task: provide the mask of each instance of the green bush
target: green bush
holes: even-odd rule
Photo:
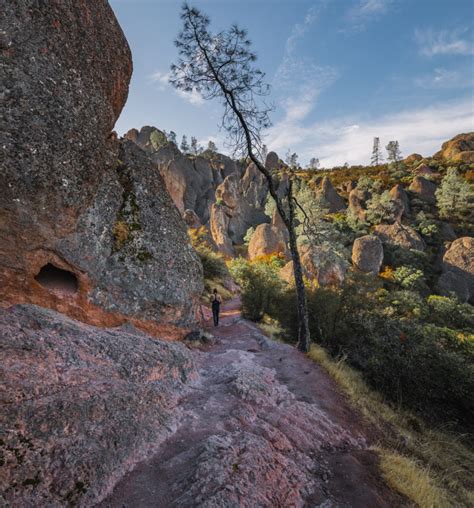
[[[230,265],[230,273],[241,288],[242,312],[243,316],[254,321],[258,321],[262,319],[265,314],[273,314],[272,309],[273,304],[279,297],[284,288],[285,284],[280,278],[278,273],[281,266],[281,260],[276,256],[269,256],[268,258],[264,258],[253,261],[248,261],[242,258],[238,258],[233,260]]]

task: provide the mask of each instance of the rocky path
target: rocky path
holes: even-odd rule
[[[290,346],[271,342],[251,323],[239,317],[238,302],[232,302],[224,308],[222,324],[213,331],[219,342],[207,352],[196,352],[196,360],[200,378],[183,397],[177,430],[160,448],[154,457],[139,465],[120,482],[112,493],[100,506],[107,507],[277,507],[320,506],[385,507],[402,506],[406,503],[385,485],[378,470],[376,455],[368,449],[370,443],[369,432],[326,374],[316,365]]]

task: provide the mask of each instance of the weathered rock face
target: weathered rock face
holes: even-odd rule
[[[202,285],[200,263],[191,248],[180,216],[164,189],[164,184],[144,153],[130,142],[120,143],[110,137],[110,132],[126,98],[131,70],[130,51],[111,9],[105,1],[86,3],[69,0],[51,5],[25,0],[9,5],[5,10],[6,32],[11,43],[6,50],[2,82],[5,86],[7,107],[2,108],[9,131],[3,133],[5,152],[0,182],[4,191],[1,196],[0,300],[4,306],[13,303],[32,303],[56,309],[73,317],[95,325],[114,326],[129,320],[151,332],[158,333],[158,325],[185,325],[193,319],[194,309]],[[169,328],[170,335],[179,332]]]
[[[336,191],[333,186],[329,178],[330,177],[325,176],[322,180],[320,188],[321,195],[324,200],[328,203],[329,207],[329,213],[334,213],[345,209],[346,207],[344,200]]]
[[[390,197],[394,200],[402,204],[401,216],[405,215],[405,216],[409,215],[410,211],[410,204],[408,195],[401,184],[396,184],[390,191]]]
[[[435,174],[435,170],[434,172],[427,164],[421,163],[415,170],[415,174],[419,176],[431,176]]]
[[[192,210],[189,209],[184,211],[183,215],[183,219],[186,225],[190,228],[198,228],[202,225],[200,220],[196,213]]]
[[[371,235],[365,235],[365,236],[358,238],[354,241],[352,252],[352,261],[354,266],[363,272],[375,275],[377,275],[382,264],[384,253],[382,243],[378,237]]]
[[[474,132],[469,132],[471,133],[460,134],[443,144],[441,150],[434,155],[435,158],[459,161],[462,161],[466,163],[474,163]]]
[[[265,223],[258,225],[250,240],[248,248],[248,255],[251,260],[261,256],[272,254],[282,254],[288,257],[289,253],[284,232],[279,228]]]
[[[300,251],[301,261],[305,277],[313,284],[317,286],[341,286],[344,281],[347,268],[347,264],[345,260],[339,256],[326,246],[301,246]],[[280,271],[280,276],[285,280],[291,284],[294,280],[293,275],[293,261],[289,261]]]
[[[214,203],[211,207],[210,232],[213,240],[219,251],[223,253],[226,256],[232,257],[234,254],[234,250],[232,242],[228,234],[229,222],[230,219],[225,210],[220,204]]]
[[[396,223],[389,225],[380,224],[375,227],[375,233],[381,240],[385,244],[396,246],[407,249],[411,249],[423,251],[426,246],[422,237],[411,227],[403,225],[397,221]]]
[[[235,174],[241,177],[243,168],[240,163],[222,154],[205,152],[204,156],[189,157],[181,153],[174,143],[167,142],[163,132],[154,127],[146,126],[139,130],[133,129],[126,133],[125,137],[136,143],[149,154],[152,160],[156,163],[165,182],[166,187],[178,209],[183,213],[187,209],[194,210],[203,224],[207,223],[210,218],[210,207],[216,200],[215,191],[227,176]]]
[[[434,204],[436,201],[435,193],[438,186],[434,183],[421,176],[416,176],[409,187],[410,191],[415,194],[421,199],[427,202],[427,203]]]
[[[362,221],[366,221],[366,202],[370,199],[371,195],[368,191],[362,190],[356,188],[349,193],[349,211],[357,218]]]
[[[91,506],[112,488],[115,482],[137,462],[144,459],[171,433],[177,413],[176,401],[187,380],[195,375],[192,359],[184,345],[154,339],[133,329],[102,329],[79,323],[51,310],[29,305],[20,305],[6,310],[0,308],[0,352],[2,396],[0,412],[3,430],[1,449],[3,461],[0,485],[5,505],[15,506]]]
[[[438,287],[441,293],[447,295],[451,292],[455,293],[461,301],[474,301],[474,238],[470,237],[463,237],[454,241],[444,255],[442,267],[443,273],[438,282]]]

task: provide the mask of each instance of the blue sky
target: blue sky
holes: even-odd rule
[[[235,23],[248,29],[261,68],[272,87],[272,99],[276,107],[272,115],[273,125],[265,135],[266,144],[282,157],[289,148],[299,154],[301,163],[305,163],[312,157],[318,157],[325,167],[346,163],[369,163],[373,136],[379,136],[384,147],[391,139],[398,139],[404,156],[414,152],[429,156],[439,149],[441,143],[456,134],[474,130],[474,2],[469,0],[197,0],[190,3],[208,14],[216,31]],[[198,95],[178,93],[167,84],[168,69],[177,56],[173,41],[180,29],[180,0],[109,0],[133,51],[134,70],[128,101],[116,125],[119,135],[131,128],[152,125],[182,135],[195,136],[204,144],[211,139],[224,149],[225,134],[218,129],[221,109],[218,103],[205,102]]]

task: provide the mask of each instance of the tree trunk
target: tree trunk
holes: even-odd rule
[[[310,339],[309,321],[306,291],[304,283],[302,266],[297,244],[297,238],[295,228],[295,211],[292,190],[292,183],[290,179],[289,183],[288,196],[289,211],[288,216],[288,224],[286,224],[289,236],[289,245],[292,259],[296,293],[297,297],[298,333],[298,341],[297,346],[299,350],[305,353],[309,351]]]

